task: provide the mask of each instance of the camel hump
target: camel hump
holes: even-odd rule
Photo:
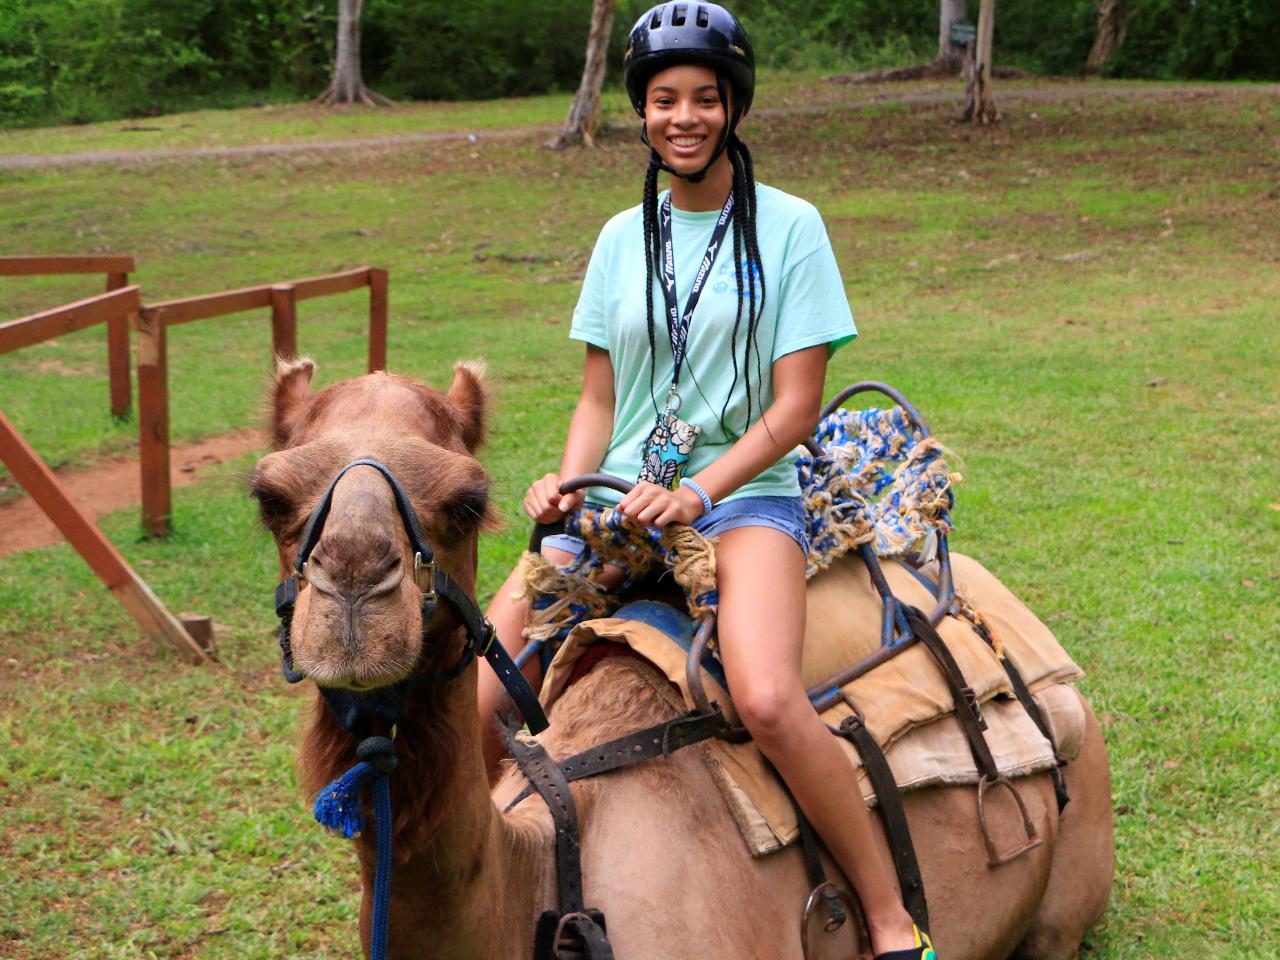
[[[978,612],[1023,676],[1052,729],[1058,752],[1019,704],[998,654],[968,619],[945,616],[937,629],[973,691],[988,725],[987,739],[999,771],[1013,778],[1047,770],[1078,747],[1084,724],[1083,704],[1074,690],[1060,685],[1083,675],[1045,626],[995,577],[967,556],[952,555],[957,584],[966,603]],[[840,688],[861,709],[868,730],[885,753],[900,789],[908,790],[938,784],[977,783],[979,772],[954,712],[954,699],[942,673],[923,645],[915,644]],[[881,602],[859,557],[845,556],[810,582],[803,670],[806,686],[812,689],[880,649]],[[687,615],[665,604],[648,601],[621,607],[615,616],[583,622],[571,632],[549,667],[540,695],[548,710],[582,671],[579,666],[600,642],[622,644],[653,664],[693,707],[686,677],[686,661],[695,626]],[[799,835],[791,800],[754,745],[712,741],[705,755],[749,849],[757,855],[785,846]],[[882,567],[896,597],[923,610],[933,606],[929,589],[898,561],[886,561]],[[708,656],[703,658],[702,677],[708,698],[719,703],[731,720],[737,720],[719,663]],[[873,807],[877,800],[854,749],[842,741],[848,761],[858,769],[865,802]],[[854,711],[842,699],[820,713],[833,728]]]

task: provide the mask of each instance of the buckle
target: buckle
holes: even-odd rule
[[[476,648],[477,652],[479,656],[486,656],[497,638],[496,629],[488,617],[484,617],[482,622],[485,635],[483,639],[483,645]]]
[[[424,561],[420,552],[415,552],[414,559],[414,579],[419,589],[423,591],[424,598],[432,598],[436,595],[435,586],[435,563],[433,559]],[[426,581],[424,584],[424,573]]]

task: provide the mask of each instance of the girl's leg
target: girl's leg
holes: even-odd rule
[[[844,754],[807,699],[801,673],[801,651],[806,617],[804,556],[790,536],[768,527],[740,527],[721,533],[716,557],[719,597],[718,633],[722,660],[737,712],[758,746],[786,782],[799,805],[855,889],[863,907],[876,953],[913,947],[913,924],[899,897],[889,867],[876,846],[869,814],[862,800],[856,777]]]

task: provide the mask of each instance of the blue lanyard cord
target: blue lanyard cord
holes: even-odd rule
[[[667,324],[674,361],[672,388],[678,385],[685,355],[688,335],[691,319],[729,225],[734,204],[734,194],[730,192],[721,212],[689,294],[683,313],[679,309],[677,296],[671,222],[671,200],[669,192],[660,207],[659,230],[663,254],[660,279],[667,312]]]

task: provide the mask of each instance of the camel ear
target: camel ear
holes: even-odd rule
[[[287,443],[300,416],[310,400],[310,385],[315,369],[315,363],[308,358],[291,360],[277,356],[271,395],[271,430],[274,443],[277,449],[283,448]]]
[[[485,418],[488,402],[488,396],[485,380],[486,367],[482,361],[462,361],[454,364],[454,379],[446,397],[453,407],[462,438],[468,450],[474,452],[485,440]]]

